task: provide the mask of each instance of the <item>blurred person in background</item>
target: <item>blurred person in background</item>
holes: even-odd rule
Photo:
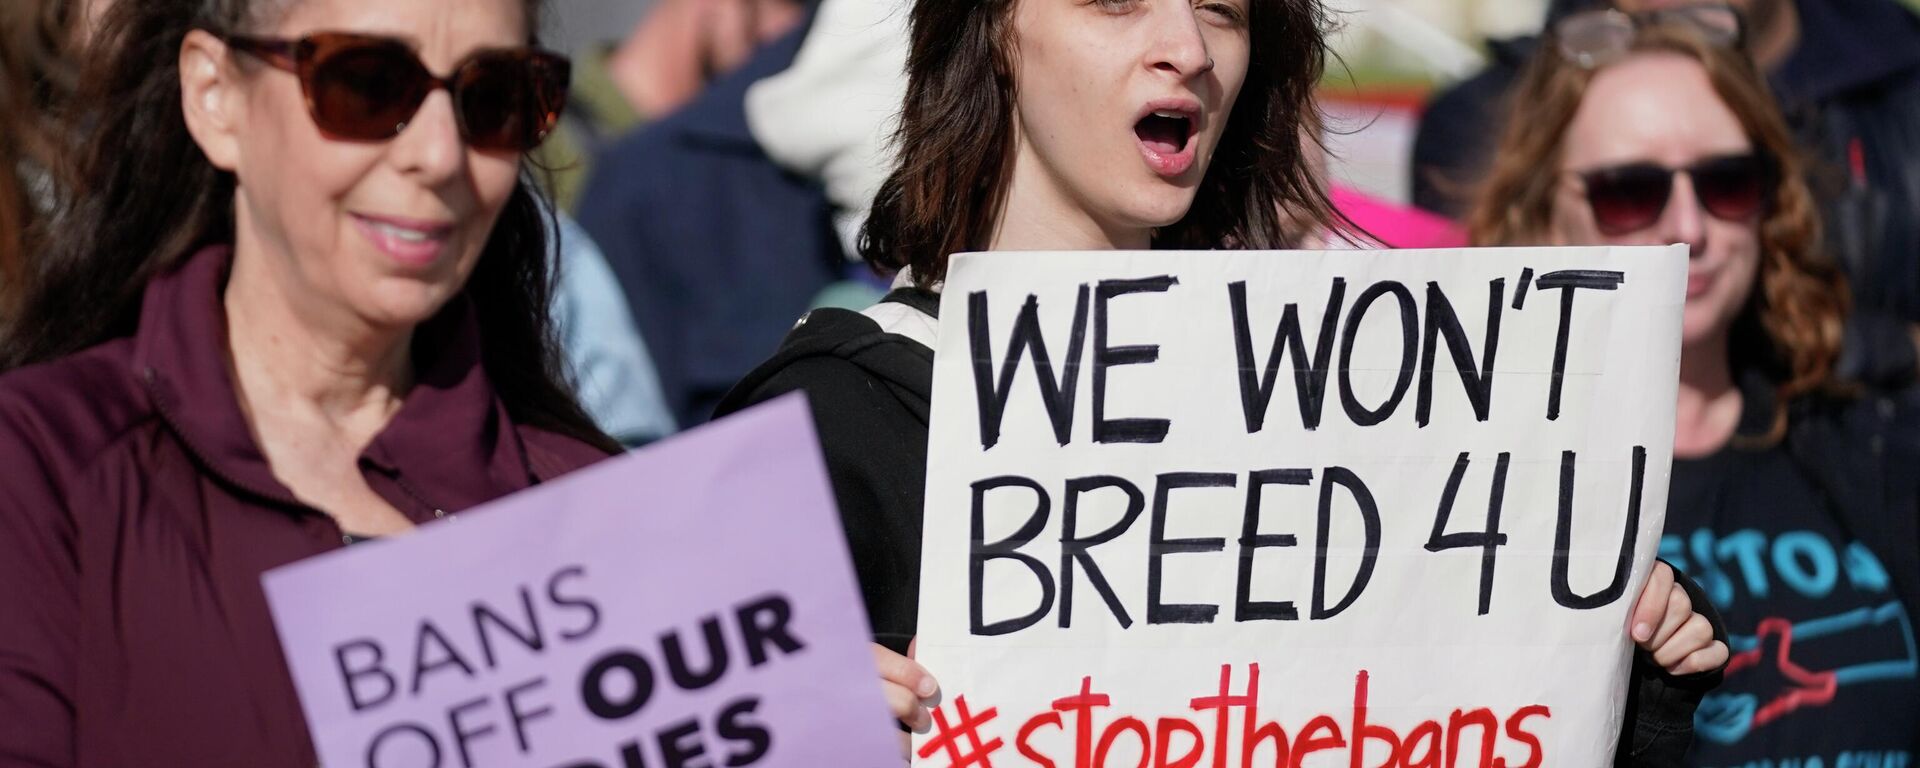
[[[640,447],[673,434],[678,427],[665,399],[653,359],[634,322],[626,297],[598,245],[569,215],[556,211],[553,220],[558,229],[548,230],[557,272],[552,315],[558,340],[566,358],[568,377],[576,389],[581,405],[601,429],[627,447]]]
[[[770,159],[792,173],[819,181],[832,207],[834,226],[845,254],[857,254],[859,233],[874,197],[892,167],[895,154],[892,138],[907,86],[906,64],[910,0],[822,0],[790,67],[750,84],[746,94],[746,120],[752,135]],[[880,298],[871,294],[861,308]]]
[[[1828,246],[1851,278],[1858,305],[1882,310],[1907,323],[1920,322],[1920,16],[1892,0],[1732,0],[1744,16],[1744,44],[1766,74],[1794,136],[1810,153],[1806,172],[1825,221]],[[1521,65],[1539,43],[1535,38],[1491,42],[1492,62],[1486,70],[1436,96],[1428,105],[1415,142],[1411,183],[1414,204],[1449,216],[1462,217],[1476,187],[1491,166],[1493,143],[1501,131],[1503,109]],[[1715,7],[1683,0],[1613,0],[1613,8],[1644,20],[1652,15]],[[1553,0],[1546,25],[1550,29],[1575,13],[1607,6],[1595,0]]]
[[[624,39],[584,46],[575,53],[571,96],[566,113],[551,138],[536,153],[536,161],[552,171],[551,192],[563,211],[574,212],[594,161],[609,145],[649,122],[672,114],[693,100],[713,82],[740,67],[762,47],[792,30],[803,19],[806,0],[656,0]],[[571,9],[565,3],[555,7],[555,13],[567,14]]]
[[[313,765],[315,757],[259,582],[263,571],[360,540],[406,531],[593,463],[619,447],[595,427],[564,384],[551,324],[545,212],[525,174],[524,154],[547,132],[565,97],[567,61],[535,47],[537,0],[146,0],[114,4],[99,26],[70,113],[80,127],[72,190],[62,190],[58,222],[0,351],[0,510],[0,765]]]
[[[679,251],[669,252],[626,229],[626,217],[654,217],[651,206],[632,204],[633,189],[661,189],[708,176],[710,163],[733,165],[733,158],[708,159],[709,145],[677,141],[686,126],[727,122],[725,100],[711,102],[686,116],[674,116],[715,82],[747,64],[756,51],[800,25],[806,4],[801,0],[659,0],[622,42],[588,47],[576,58],[569,106],[551,138],[536,152],[535,163],[550,172],[543,180],[562,213],[560,326],[584,404],[603,428],[629,446],[641,445],[706,420],[710,408],[685,406],[686,354],[678,344],[691,312],[683,295],[689,288],[664,289],[643,285],[633,273],[647,271],[667,279],[674,264],[659,266],[652,261],[692,258]],[[610,199],[584,206],[593,232],[572,220],[582,209],[583,192],[603,156],[633,157],[650,149],[664,158],[656,168],[638,159],[617,162],[600,181]],[[692,318],[723,337],[734,329],[711,305],[699,305],[709,314]],[[750,188],[743,193],[748,209],[767,203]],[[629,140],[656,120],[671,118],[667,126]],[[720,245],[696,242],[678,244],[696,250]],[[695,280],[691,291],[708,284],[724,285]]]
[[[682,108],[615,142],[597,157],[577,211],[580,222],[604,251],[657,365],[661,383],[675,419],[683,428],[707,422],[721,396],[774,347],[793,321],[827,287],[846,278],[851,267],[833,226],[834,207],[820,181],[790,172],[772,160],[749,128],[745,95],[751,85],[791,67],[812,24],[812,7],[805,18],[786,34],[755,52],[741,67],[719,78]]]
[[[1920,391],[1845,381],[1835,373],[1849,300],[1839,269],[1824,253],[1816,202],[1803,176],[1803,162],[1756,66],[1711,25],[1671,18],[1615,36],[1563,25],[1541,47],[1517,89],[1487,185],[1471,213],[1471,231],[1477,245],[1688,245],[1690,249],[1671,490],[1660,555],[1697,580],[1727,623],[1734,655],[1724,683],[1699,706],[1691,766],[1911,766],[1920,750],[1920,684],[1912,618],[1920,594]]]

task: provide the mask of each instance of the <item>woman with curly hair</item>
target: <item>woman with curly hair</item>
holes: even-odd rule
[[[1728,624],[1734,654],[1723,689],[1706,697],[1699,711],[1692,765],[1905,765],[1920,748],[1920,692],[1910,615],[1920,596],[1920,445],[1915,391],[1844,382],[1835,372],[1850,302],[1838,269],[1819,250],[1820,223],[1786,125],[1753,64],[1739,49],[1739,20],[1729,9],[1700,6],[1652,19],[1598,10],[1561,23],[1514,98],[1509,131],[1470,222],[1475,243],[1486,245],[1690,245],[1672,484],[1662,556],[1699,581]]]

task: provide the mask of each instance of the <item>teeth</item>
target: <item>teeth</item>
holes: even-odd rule
[[[1156,116],[1172,119],[1185,119],[1186,117],[1183,113],[1171,111],[1162,110],[1152,113]]]
[[[425,231],[400,227],[382,222],[374,222],[375,228],[383,233],[405,242],[414,243],[426,242],[431,238],[431,234]]]

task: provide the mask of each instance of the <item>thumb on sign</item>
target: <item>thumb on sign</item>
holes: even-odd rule
[[[925,702],[939,695],[939,685],[932,675],[911,658],[874,642],[872,648],[886,700],[892,714],[911,731],[925,733],[930,726],[930,715]],[[910,753],[911,735],[904,731],[901,735],[903,758]],[[913,650],[913,645],[909,644],[909,655]]]

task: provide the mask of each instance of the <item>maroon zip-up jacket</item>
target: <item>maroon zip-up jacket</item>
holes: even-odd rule
[[[251,435],[228,372],[223,292],[230,254],[226,248],[209,248],[147,287],[138,332],[60,360],[0,375],[0,766],[313,766],[316,760],[259,580],[265,570],[343,546],[343,533],[328,515],[304,506],[275,477]],[[452,513],[503,496],[606,457],[586,443],[513,423],[483,374],[475,310],[463,296],[415,334],[416,383],[392,421],[360,456],[359,467],[372,489],[419,525]]]

